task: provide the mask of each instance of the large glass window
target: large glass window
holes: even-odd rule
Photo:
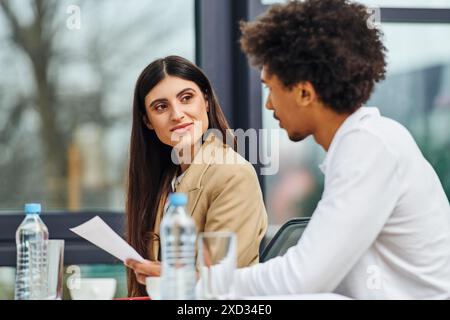
[[[99,209],[123,210],[126,168],[131,122],[131,108],[133,88],[138,75],[147,64],[156,58],[172,54],[181,55],[193,61],[195,57],[194,0],[70,1],[51,1],[16,0],[0,1],[0,210],[20,209],[25,202],[42,202],[46,210],[58,209],[67,210]]]
[[[384,39],[388,52],[388,65],[386,79],[376,86],[374,93],[366,105],[379,107],[381,113],[398,121],[408,128],[425,156],[433,166],[441,180],[448,197],[450,197],[450,44],[447,40],[450,36],[450,24],[421,24],[385,23],[381,25],[384,34]],[[324,159],[324,151],[310,138],[300,143],[292,143],[284,133],[280,142],[280,171],[277,175],[265,177],[265,185],[266,203],[272,224],[281,224],[291,217],[311,215],[321,195],[323,187],[323,176],[317,166]],[[277,124],[270,111],[264,110],[263,123],[265,128],[275,128]]]
[[[0,8],[0,216],[2,211],[21,210],[25,202],[41,202],[46,210],[80,211],[97,209],[124,212],[125,184],[131,126],[131,112],[134,84],[141,70],[154,59],[173,54],[180,55],[192,61],[195,57],[194,0],[107,0],[85,1],[53,0],[1,0]],[[115,277],[118,282],[116,297],[126,296],[125,269],[122,265],[82,265],[82,277]],[[15,269],[0,266],[0,299],[13,299]],[[66,286],[63,298],[69,298]],[[54,231],[49,229],[51,238]]]
[[[409,1],[401,0],[353,0],[354,2],[358,2],[367,6],[384,7],[410,8],[450,8],[450,4],[448,0],[407,0]],[[261,0],[261,3],[265,5],[270,5],[278,3],[284,3],[289,0]]]
[[[450,38],[450,24],[428,24],[424,25],[410,24],[384,24],[385,44],[389,51],[388,56],[388,73],[385,81],[378,85],[368,105],[379,107],[383,114],[400,122],[409,129],[419,146],[422,152],[435,169],[443,185],[448,198],[450,198],[450,61],[450,43],[445,40]]]
[[[358,2],[368,6],[384,7],[413,8],[449,8],[450,4],[448,0],[410,0],[406,1],[402,0],[355,0],[355,2]]]

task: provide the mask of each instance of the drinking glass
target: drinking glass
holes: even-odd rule
[[[47,253],[47,275],[46,273],[47,281],[47,290],[46,299],[51,300],[62,300],[63,277],[64,257],[64,240],[50,239],[52,240],[48,240]]]
[[[198,241],[198,250],[197,263],[200,274],[199,285],[197,292],[197,298],[202,299],[225,299],[230,296],[233,279],[233,274],[236,268],[236,237],[234,233],[230,232],[205,232],[199,234]]]

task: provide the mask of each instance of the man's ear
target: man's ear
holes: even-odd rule
[[[153,128],[148,119],[146,115],[143,116],[143,121],[145,125],[146,125],[148,129],[153,130]]]
[[[297,104],[303,106],[307,106],[312,105],[312,102],[316,99],[316,95],[315,90],[313,86],[310,82],[299,82],[295,87]]]

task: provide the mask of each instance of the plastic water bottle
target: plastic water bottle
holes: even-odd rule
[[[41,208],[41,204],[25,204],[25,218],[18,228],[16,232],[17,260],[15,290],[15,300],[26,300],[45,299],[47,291],[47,247],[49,235],[47,227],[40,218]]]
[[[167,212],[163,217],[161,224],[162,270],[162,275],[161,298],[173,300],[190,300],[195,299],[196,271],[195,266],[195,253],[196,231],[195,223],[192,218],[188,215],[185,209],[187,201],[187,196],[182,193],[173,193],[169,195],[169,208]]]

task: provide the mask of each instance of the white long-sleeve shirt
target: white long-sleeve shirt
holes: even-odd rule
[[[334,137],[324,161],[320,167],[325,176],[325,186],[323,195],[306,229],[297,245],[289,249],[285,255],[255,266],[237,270],[234,277],[234,294],[238,296],[248,296],[319,293],[332,292],[359,299],[438,299],[450,297],[450,206],[436,173],[423,156],[410,134],[401,124],[381,116],[377,108],[361,108],[345,120]]]

